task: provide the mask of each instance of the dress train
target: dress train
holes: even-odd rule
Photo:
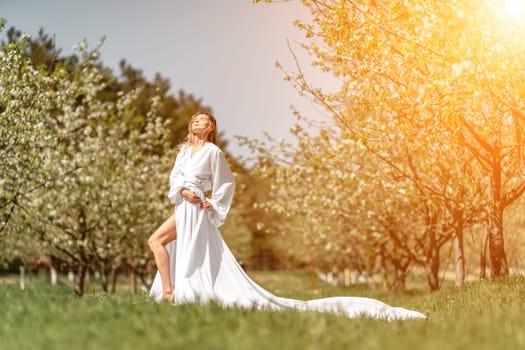
[[[207,212],[195,204],[185,203],[177,208],[177,218],[181,219],[177,226],[179,230],[189,234],[180,235],[177,240],[170,243],[166,246],[170,257],[171,275],[172,282],[175,287],[174,302],[179,303],[203,303],[214,301],[225,307],[236,307],[275,310],[294,309],[304,311],[330,312],[352,318],[361,317],[366,317],[391,320],[412,319],[426,319],[425,315],[418,312],[398,307],[394,307],[373,298],[340,296],[305,301],[275,296],[260,286],[247,275],[235,258],[216,227],[206,218]],[[162,286],[158,271],[149,294],[157,301],[162,301]],[[197,225],[184,228],[193,223]]]

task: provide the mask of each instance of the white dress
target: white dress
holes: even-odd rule
[[[256,284],[243,270],[224,241],[218,229],[223,224],[230,207],[234,195],[235,181],[222,151],[214,144],[208,143],[192,156],[191,147],[183,146],[176,159],[175,164],[170,176],[170,189],[168,197],[175,206],[177,239],[166,246],[170,257],[170,267],[171,277],[175,290],[174,303],[189,303],[214,301],[225,307],[233,306],[238,307],[277,310],[287,309],[308,310],[341,314],[350,317],[367,317],[389,319],[427,318],[423,314],[402,308],[393,307],[374,299],[359,297],[333,297],[306,301],[277,297]],[[202,209],[199,204],[193,204],[183,199],[180,193],[182,188],[188,188],[204,199],[206,192],[211,191],[211,198],[206,198],[214,209]],[[149,294],[157,301],[162,300],[162,286],[160,276],[157,272]]]

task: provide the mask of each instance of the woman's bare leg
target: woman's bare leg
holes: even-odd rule
[[[171,282],[170,274],[169,257],[168,253],[165,247],[168,243],[176,239],[177,237],[175,215],[172,215],[158,228],[148,240],[148,244],[154,255],[155,261],[160,274],[163,292],[163,298],[173,302],[174,287]]]

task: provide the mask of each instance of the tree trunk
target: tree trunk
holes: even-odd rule
[[[113,267],[111,271],[111,287],[110,291],[111,293],[115,293],[116,291],[117,282],[118,274],[118,268],[114,267]]]
[[[427,224],[428,229],[426,234],[428,238],[429,245],[425,252],[425,257],[426,259],[424,267],[425,269],[427,280],[427,285],[430,292],[435,291],[439,289],[439,278],[440,258],[439,254],[440,252],[440,247],[437,242],[435,228],[436,222],[436,218],[433,216]]]
[[[382,287],[385,292],[389,290],[388,281],[388,274],[386,266],[385,258],[383,250],[385,248],[382,248],[379,257],[380,275],[381,273],[382,279]]]
[[[504,248],[503,223],[503,211],[496,204],[493,209],[489,224],[489,228],[488,237],[491,273],[491,278],[494,279],[500,277],[509,276],[508,264]]]
[[[106,293],[108,292],[108,276],[109,274],[106,268],[101,268],[99,271],[102,290]]]
[[[489,227],[489,248],[491,272],[491,278],[496,278],[506,276],[508,275],[508,265],[504,249],[503,222],[503,207],[501,189],[502,191],[501,178],[501,168],[500,149],[495,147],[493,166],[493,169],[491,181],[492,189],[492,200],[490,204]]]
[[[460,287],[464,285],[465,279],[465,263],[463,239],[463,210],[457,210],[454,214],[454,219],[455,237],[454,241],[455,263],[455,286]]]
[[[56,285],[58,281],[58,273],[55,267],[53,266],[51,266],[50,269],[50,281],[52,285]]]
[[[26,271],[24,266],[19,266],[20,274],[20,288],[23,290],[25,290],[25,283]]]
[[[82,297],[84,293],[85,280],[87,269],[85,265],[84,264],[80,264],[78,268],[77,273],[75,276],[75,286],[74,291],[76,296],[78,297]]]
[[[87,283],[89,285],[88,276],[88,272],[89,260],[86,253],[85,249],[83,245],[79,245],[78,257],[79,257],[77,273],[75,277],[75,285],[74,292],[77,297],[82,297]],[[84,241],[87,236],[87,229],[85,213],[82,207],[79,211],[78,221],[80,224],[80,230],[79,241]]]
[[[130,284],[131,293],[134,294],[136,294],[137,288],[137,276],[134,268],[130,268],[129,272]]]
[[[434,261],[430,261],[425,265],[425,269],[427,278],[427,284],[430,292],[435,291],[439,289],[439,279],[438,275],[439,271],[439,257],[437,265]]]
[[[430,247],[427,253],[427,259],[425,265],[425,269],[429,291],[435,291],[439,289],[439,269],[440,265],[439,248],[433,239]]]
[[[395,266],[395,273],[394,280],[390,288],[390,290],[397,291],[406,291],[406,268],[404,268],[399,266]]]
[[[480,256],[480,279],[486,279],[486,268],[487,264],[486,259],[487,254],[488,242],[489,235],[487,229],[487,232],[484,237],[481,245]]]
[[[311,291],[315,290],[316,286],[315,280],[316,280],[315,264],[314,245],[312,241],[310,239],[309,248],[309,260],[310,260],[309,264],[310,274],[310,289]]]

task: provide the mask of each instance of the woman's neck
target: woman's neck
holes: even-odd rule
[[[207,143],[208,142],[206,138],[199,135],[194,135],[193,145],[197,146],[201,146]]]

